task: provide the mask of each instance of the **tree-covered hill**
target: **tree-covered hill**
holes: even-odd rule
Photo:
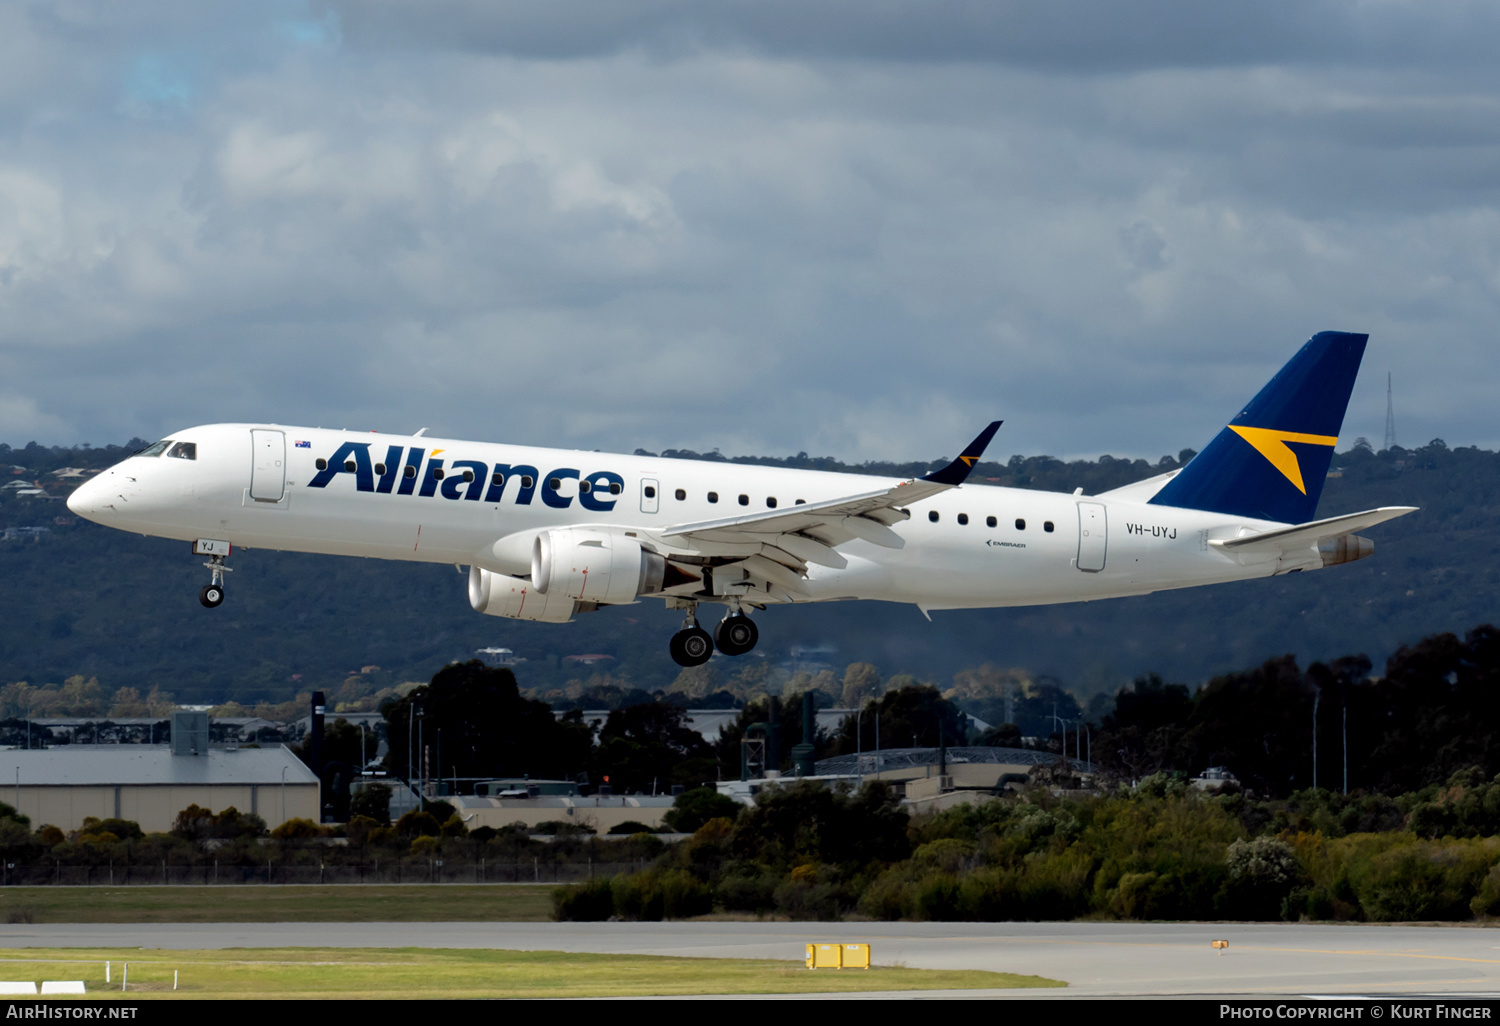
[[[427,680],[440,665],[487,647],[508,647],[527,660],[516,669],[523,688],[545,690],[592,672],[567,655],[604,654],[612,679],[649,690],[668,686],[679,675],[665,648],[679,618],[652,601],[584,616],[569,625],[532,624],[480,616],[469,609],[463,579],[450,567],[256,551],[235,558],[228,602],[219,610],[203,610],[196,597],[207,573],[183,543],[138,537],[70,519],[63,504],[0,489],[0,528],[47,527],[47,533],[18,535],[0,544],[0,681],[56,682],[75,674],[98,677],[104,688],[158,686],[184,701],[283,699],[311,687],[336,688],[350,672],[375,664],[386,680]],[[1378,544],[1373,558],[1327,571],[1086,604],[937,613],[930,624],[910,605],[847,603],[770,610],[760,616],[762,642],[754,656],[709,664],[719,675],[824,660],[836,669],[857,661],[943,683],[960,669],[990,663],[1053,676],[1080,695],[1113,689],[1142,673],[1193,683],[1290,652],[1306,663],[1363,652],[1378,666],[1404,641],[1492,620],[1500,595],[1500,453],[1433,443],[1420,449],[1373,452],[1362,446],[1337,456],[1318,511],[1325,516],[1393,503],[1421,506],[1423,511],[1368,531]],[[979,483],[1096,493],[1178,466],[1177,459],[1075,461],[1017,456],[976,468]],[[119,460],[130,448],[47,448],[0,446],[0,479],[35,481],[60,498],[70,487],[53,473],[66,467],[101,467]],[[892,474],[917,473],[941,464],[849,466],[800,454],[786,459],[747,457],[740,462]]]

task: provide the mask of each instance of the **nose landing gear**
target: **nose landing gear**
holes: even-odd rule
[[[209,556],[209,560],[203,565],[211,571],[211,583],[200,590],[199,598],[202,605],[208,608],[215,608],[222,604],[224,597],[223,576],[233,570],[226,565],[226,560],[232,549],[230,543],[223,541],[200,539],[194,542],[194,554]]]

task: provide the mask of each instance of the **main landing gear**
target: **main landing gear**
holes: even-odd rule
[[[736,606],[732,606],[729,614],[715,626],[712,636],[699,625],[696,616],[696,603],[687,607],[683,628],[673,635],[669,647],[672,658],[679,666],[690,667],[701,665],[709,660],[715,647],[725,655],[736,656],[748,653],[758,641],[758,630],[753,621]]]
[[[208,608],[217,608],[224,600],[224,575],[233,570],[226,565],[226,560],[231,551],[231,546],[228,542],[202,539],[194,541],[194,553],[198,555],[209,555],[209,560],[203,565],[211,571],[211,583],[200,590],[199,598],[202,605]]]

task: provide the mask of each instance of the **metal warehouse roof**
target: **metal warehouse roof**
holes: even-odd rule
[[[821,775],[864,773],[868,774],[939,764],[939,748],[893,748],[840,756],[819,760],[815,763],[815,773]],[[1034,750],[981,746],[948,747],[945,754],[948,764],[984,763],[1035,766],[1056,764],[1059,758],[1058,754]],[[1073,772],[1093,772],[1093,764],[1068,756],[1065,763]]]
[[[41,750],[0,749],[0,790],[5,786],[63,786],[244,785],[317,784],[317,777],[286,747],[267,748],[212,749],[204,756],[173,756],[168,745],[68,745]]]

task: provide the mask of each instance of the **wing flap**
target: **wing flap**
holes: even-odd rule
[[[758,542],[779,547],[778,539],[787,535],[815,535],[814,541],[828,548],[859,538],[890,548],[901,548],[905,542],[889,527],[910,517],[902,507],[941,493],[964,483],[1002,422],[996,421],[987,426],[956,459],[936,472],[880,490],[716,520],[677,525],[665,529],[660,536],[665,542],[710,551],[715,547]]]

